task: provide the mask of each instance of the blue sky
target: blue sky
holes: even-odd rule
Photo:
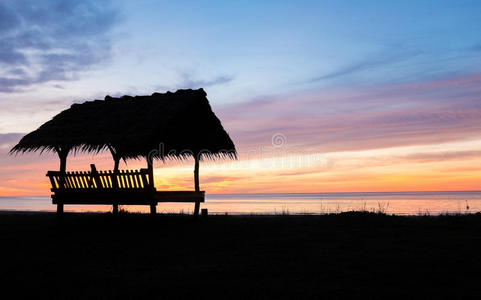
[[[396,4],[392,1],[283,1],[267,1],[262,3],[241,1],[231,3],[224,1],[163,2],[151,1],[128,2],[123,7],[125,23],[119,27],[127,34],[120,44],[136,54],[126,56],[129,64],[136,60],[141,62],[136,69],[140,72],[160,76],[149,80],[153,86],[160,77],[164,83],[160,87],[181,86],[192,81],[214,83],[217,79],[228,86],[222,89],[227,97],[222,101],[238,101],[247,100],[237,94],[247,91],[247,97],[266,93],[335,85],[365,85],[386,82],[398,82],[433,79],[460,73],[477,72],[481,66],[479,29],[481,25],[481,2],[444,1],[406,1]],[[139,74],[140,80],[146,80]]]
[[[66,106],[74,99],[87,99],[108,94],[147,94],[151,92],[201,86],[207,89],[213,103],[220,104],[249,101],[258,97],[320,88],[431,80],[479,72],[481,65],[481,40],[479,32],[481,25],[481,1],[352,1],[240,1],[86,1],[87,5],[79,5],[70,0],[71,10],[58,11],[64,1],[42,1],[44,10],[37,19],[32,19],[31,1],[3,1],[4,15],[18,15],[26,23],[23,27],[5,17],[0,25],[7,34],[18,28],[28,29],[39,28],[38,36],[59,43],[60,51],[74,52],[64,70],[47,69],[48,61],[37,69],[30,65],[25,66],[24,71],[30,67],[34,73],[43,71],[44,79],[19,81],[15,84],[3,85],[5,99],[16,99],[34,92],[43,92],[50,101]],[[19,44],[17,50],[46,51],[39,45]],[[0,132],[11,132],[13,124],[1,124]],[[19,76],[12,73],[2,77],[29,78],[31,75]],[[3,51],[0,55],[8,65],[9,54]],[[16,41],[30,40],[18,34]],[[61,34],[56,33],[61,26],[67,27]],[[78,47],[84,47],[89,55],[84,54]],[[88,24],[87,28],[71,24]]]

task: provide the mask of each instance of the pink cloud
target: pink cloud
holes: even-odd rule
[[[446,142],[481,136],[481,74],[436,81],[323,91],[319,90],[283,96],[272,97],[221,108],[219,114],[241,151],[260,146],[270,146],[272,134],[281,133],[287,136],[289,145],[326,152],[337,151],[381,148],[406,145],[416,145]]]

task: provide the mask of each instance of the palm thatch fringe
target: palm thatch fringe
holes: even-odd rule
[[[80,152],[97,153],[107,149],[112,150],[123,159],[136,159],[148,157],[159,159],[185,159],[192,156],[211,159],[220,158],[237,159],[237,153],[233,142],[219,120],[213,112],[203,89],[190,90],[162,93],[155,93],[150,96],[125,96],[118,98],[106,96],[104,100],[87,101],[81,104],[74,104],[68,109],[63,111],[41,126],[36,130],[23,137],[18,144],[10,150],[10,154],[40,151],[40,153],[67,149],[75,155]]]

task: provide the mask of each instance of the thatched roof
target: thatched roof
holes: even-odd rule
[[[20,153],[34,151],[54,151],[59,148],[64,149],[70,149],[76,152],[97,152],[112,146],[124,159],[144,157],[153,150],[157,150],[157,158],[163,159],[167,157],[183,158],[194,153],[202,152],[204,157],[225,157],[236,158],[235,146],[219,120],[213,112],[203,89],[195,90],[179,90],[174,93],[168,92],[163,94],[155,93],[150,96],[125,96],[118,98],[106,96],[104,100],[87,101],[81,104],[74,104],[68,109],[63,111],[41,126],[36,130],[24,136],[16,146],[12,148],[11,153]]]

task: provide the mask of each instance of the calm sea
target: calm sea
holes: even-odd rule
[[[408,215],[421,215],[426,214],[435,215],[443,213],[457,214],[462,213],[473,213],[481,211],[481,191],[464,191],[462,192],[404,192],[382,193],[294,193],[272,194],[224,194],[206,195],[206,202],[202,204],[200,208],[207,208],[211,214],[316,214],[333,213],[356,210],[363,210],[376,212],[381,211],[389,214]],[[49,197],[0,197],[0,210],[33,211],[56,211]],[[156,210],[161,213],[192,213],[193,204],[161,203]],[[111,206],[99,206],[67,205],[64,210],[81,212],[90,211],[94,212],[109,211]],[[147,212],[149,208],[145,206],[123,206],[125,210],[139,212]]]

